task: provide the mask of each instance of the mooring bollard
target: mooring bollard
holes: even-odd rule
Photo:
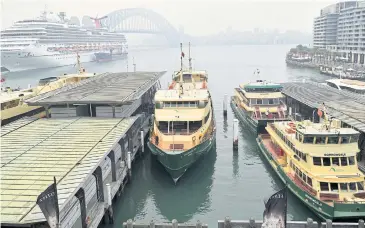
[[[172,228],[178,228],[178,223],[176,219],[173,219],[172,222]]]
[[[127,222],[127,228],[133,228],[133,221],[130,219],[128,219]]]
[[[360,219],[359,222],[358,226],[359,225],[358,227],[360,228],[364,228],[365,227],[364,220]]]
[[[307,224],[306,228],[310,228],[314,227],[313,224],[313,219],[309,218],[307,220]]]
[[[239,120],[235,119],[233,121],[233,149],[236,150],[238,149],[238,121]]]
[[[254,228],[255,226],[255,219],[251,217],[249,220],[249,227]]]
[[[155,228],[155,224],[153,220],[152,221],[151,219],[149,228]]]
[[[141,143],[141,150],[143,154],[144,152],[144,131],[142,130],[140,131]]]
[[[199,219],[196,224],[196,228],[202,228],[202,221],[201,223]]]
[[[228,103],[227,99],[228,101],[227,96],[228,98],[227,94],[224,95],[223,108],[223,116],[226,117],[227,117],[227,101]]]
[[[326,228],[332,228],[332,220],[328,219],[326,219]]]
[[[225,217],[224,222],[224,228],[231,228],[231,222],[230,217],[226,216],[228,217]]]

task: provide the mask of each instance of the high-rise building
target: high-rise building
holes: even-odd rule
[[[348,8],[341,10],[338,20],[337,35],[337,51],[348,57],[351,62],[356,63],[364,64],[365,44],[365,1],[359,2],[353,7]]]
[[[342,10],[350,7],[354,7],[357,5],[357,1],[347,1],[345,2],[341,2],[334,4],[328,6],[322,9],[319,17],[314,18],[313,37],[313,47],[321,48],[325,48],[328,46],[336,45],[337,39],[337,33],[338,19]]]

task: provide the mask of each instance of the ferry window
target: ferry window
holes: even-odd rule
[[[190,133],[197,131],[202,125],[202,121],[190,121],[189,123],[189,127]]]
[[[299,141],[302,142],[303,140],[303,135],[301,134],[299,134]]]
[[[184,107],[189,107],[189,102],[184,102]]]
[[[316,144],[325,144],[326,142],[326,137],[321,136],[317,136],[316,139]]]
[[[347,161],[347,157],[342,157],[340,158],[341,164],[341,166],[347,166],[348,165]]]
[[[315,137],[304,137],[304,143],[313,144],[314,138]]]
[[[339,158],[335,157],[333,157],[332,160],[332,165],[336,165],[339,166],[340,165]]]
[[[350,183],[349,184],[349,190],[352,191],[356,191],[356,183],[354,182]]]
[[[302,178],[304,177],[302,175],[304,174],[299,170],[299,177]]]
[[[357,182],[357,185],[358,191],[363,191],[364,190],[364,186],[362,182]]]
[[[323,160],[323,166],[330,166],[331,165],[330,158],[326,157],[324,157]]]
[[[176,107],[176,102],[171,102],[171,107]]]
[[[164,107],[170,107],[171,105],[171,103],[169,102],[164,102]]]
[[[256,104],[256,99],[250,99],[251,104],[252,104],[256,105],[257,103]]]
[[[340,183],[340,187],[341,191],[348,191],[347,184],[348,183]]]
[[[257,99],[257,104],[263,104],[263,103],[262,99]]]
[[[303,177],[302,178],[304,181],[305,183],[307,179],[307,177],[303,172]]]
[[[352,135],[351,138],[351,142],[350,140],[351,143],[358,142],[359,137],[358,133],[357,135]]]
[[[178,103],[177,101],[177,107],[182,107],[183,106],[183,102],[179,101]]]
[[[330,183],[331,191],[336,192],[338,192],[339,191],[338,184],[339,183]]]
[[[344,144],[349,143],[349,137],[347,136],[342,136],[341,139],[341,144]]]
[[[295,138],[298,140],[299,140],[299,133],[297,131],[296,134]]]
[[[338,144],[339,140],[339,137],[328,137],[328,144]]]
[[[350,156],[348,159],[349,161],[349,165],[355,165],[355,160],[354,156]]]
[[[317,166],[321,166],[322,165],[321,158],[319,157],[313,157],[313,164]]]
[[[265,105],[269,104],[268,99],[263,99],[263,104]]]
[[[197,103],[195,101],[191,101],[190,103],[190,107],[196,107]]]
[[[307,181],[308,185],[312,187],[312,179],[309,177],[307,177]]]
[[[321,191],[329,191],[329,187],[328,183],[324,182],[320,182],[320,187]]]

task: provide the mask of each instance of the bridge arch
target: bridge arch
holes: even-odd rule
[[[157,13],[153,11],[148,9],[138,8],[128,8],[114,11],[106,15],[107,17],[100,22],[112,31],[115,31],[123,33],[136,33],[157,34],[161,34],[166,38],[170,45],[177,46],[180,41],[180,34],[164,17]]]

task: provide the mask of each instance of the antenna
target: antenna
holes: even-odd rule
[[[190,56],[190,41],[189,44],[189,69],[191,72],[192,68],[192,63],[191,62],[192,58]]]

